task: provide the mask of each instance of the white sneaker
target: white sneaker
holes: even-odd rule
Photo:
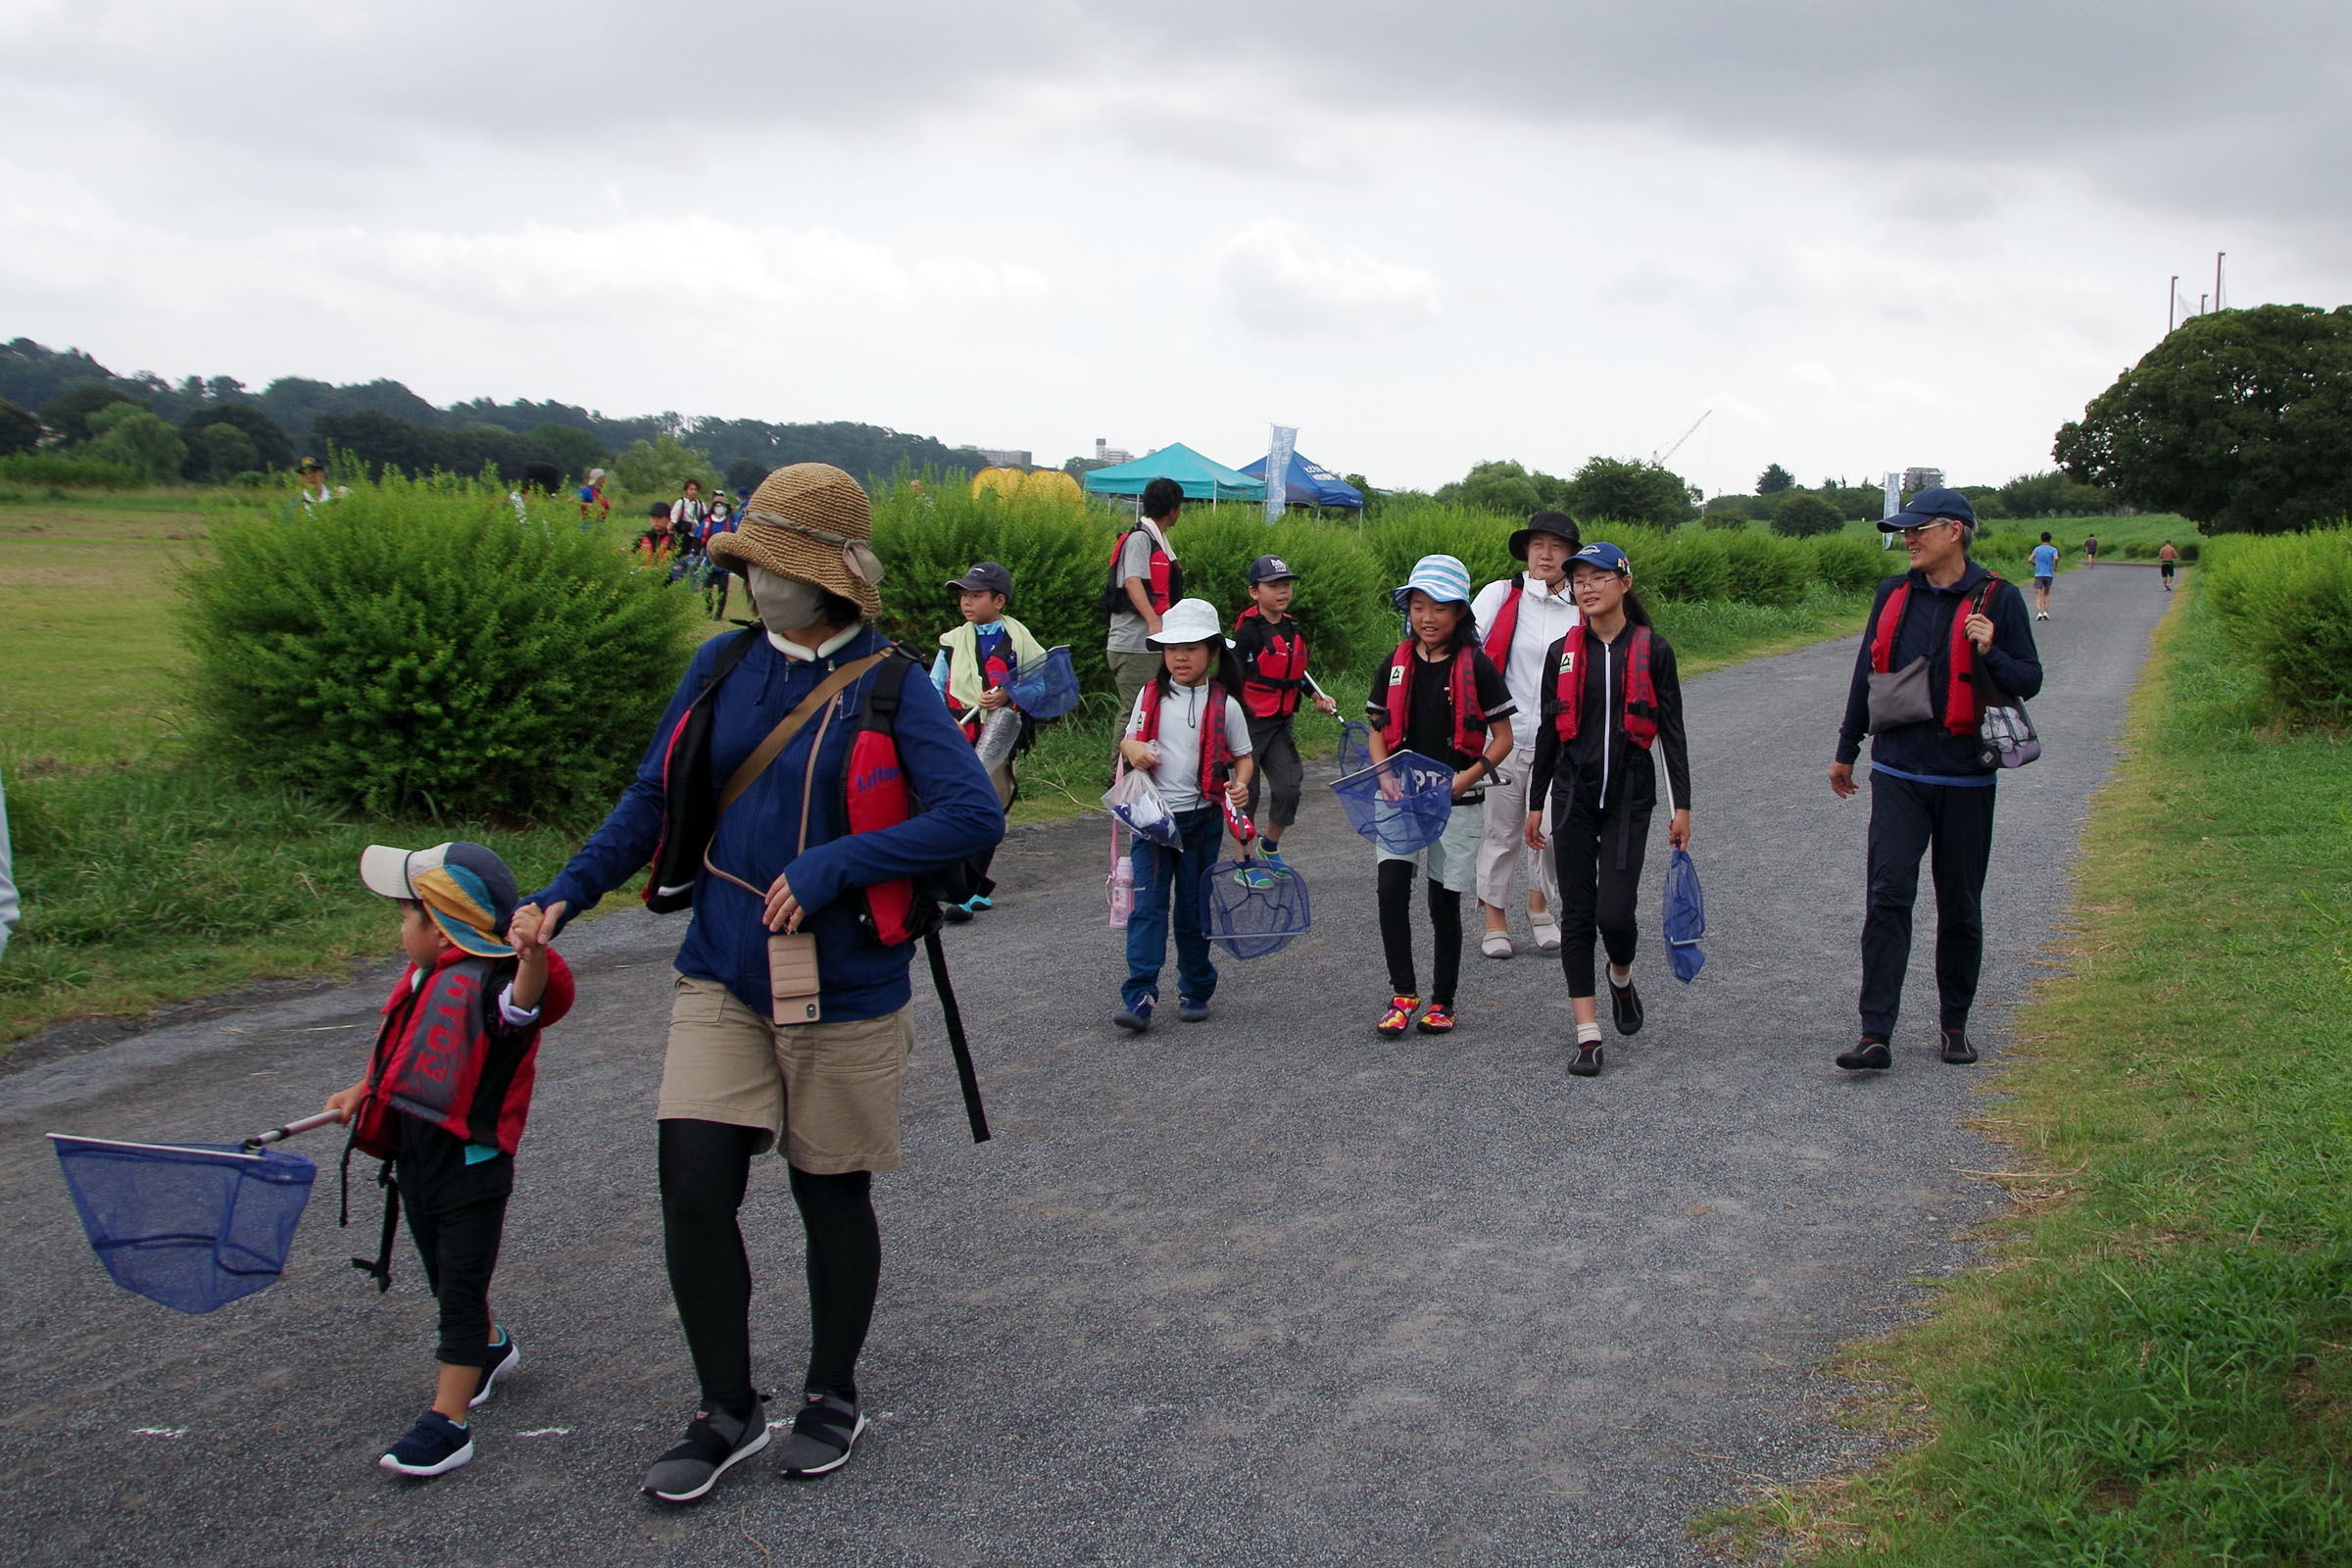
[[[1547,909],[1544,911],[1531,911],[1530,920],[1537,947],[1545,952],[1557,951],[1563,945],[1559,925],[1554,913]]]
[[[1486,957],[1495,959],[1508,959],[1514,956],[1514,946],[1508,933],[1504,931],[1488,931],[1482,939],[1482,952]]]

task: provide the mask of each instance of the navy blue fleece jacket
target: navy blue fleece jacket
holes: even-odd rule
[[[782,872],[808,914],[801,928],[816,936],[824,1020],[851,1021],[889,1014],[909,1003],[912,944],[884,948],[859,927],[855,890],[961,861],[997,843],[1004,832],[1004,812],[974,751],[918,666],[906,672],[894,730],[903,768],[921,808],[905,823],[859,834],[845,832],[842,785],[856,725],[874,676],[869,672],[844,690],[842,708],[824,732],[809,799],[807,851],[797,855],[806,773],[819,724],[808,721],[718,823],[709,858],[760,890]],[[628,880],[649,862],[663,826],[662,749],[728,637],[716,637],[700,648],[656,730],[636,777],[606,821],[535,902],[564,901],[574,915]],[[712,697],[710,779],[722,784],[786,714],[834,670],[889,646],[869,625],[831,656],[791,661],[760,635]],[[676,961],[680,973],[719,983],[763,1018],[772,1010],[762,900],[706,870],[696,878],[692,918]]]
[[[1881,581],[1862,640],[1837,747],[1836,760],[1853,763],[1868,733],[1868,689],[1873,642],[1887,599],[1897,585],[1908,580],[1914,589],[1892,649],[1891,669],[1900,670],[1922,656],[1931,659],[1930,683],[1936,716],[1932,720],[1896,727],[1871,738],[1873,768],[1928,783],[1987,783],[1994,772],[1981,761],[1976,736],[1952,736],[1943,726],[1953,618],[1992,573],[1972,560],[1959,580],[1948,588],[1935,588],[1916,570]],[[2015,584],[2004,580],[1986,596],[1985,611],[1995,627],[1991,646],[1982,655],[1982,668],[2002,691],[2024,702],[2038,696],[2044,678],[2028,609]]]

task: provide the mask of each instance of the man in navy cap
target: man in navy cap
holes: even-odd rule
[[[1866,734],[1872,748],[1860,1043],[1836,1058],[1839,1068],[1886,1069],[1908,960],[1921,857],[1931,854],[1937,908],[1936,969],[1940,1007],[1940,1057],[1962,1065],[1978,1059],[1965,1030],[1979,981],[1983,948],[1982,893],[1991,847],[1997,766],[1983,756],[1979,736],[1987,684],[2021,701],[2037,696],[2044,678],[2025,603],[2017,589],[1966,556],[1977,525],[1970,502],[1954,489],[1926,490],[1879,526],[1902,539],[1911,569],[1882,582],[1863,639],[1828,782],[1841,800],[1859,791],[1853,772]]]

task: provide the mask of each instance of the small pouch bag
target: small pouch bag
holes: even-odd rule
[[[1931,686],[1931,660],[1923,656],[1897,670],[1868,674],[1867,703],[1868,731],[1872,734],[1932,719],[1935,715]]]

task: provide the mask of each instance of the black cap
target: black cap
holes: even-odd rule
[[[316,468],[322,468],[322,464],[316,456],[305,454],[297,459],[296,467],[298,471],[303,471]]]
[[[1297,580],[1299,574],[1276,554],[1257,557],[1251,564],[1248,572],[1248,584],[1252,587],[1266,583],[1283,580]]]
[[[1940,520],[1956,520],[1973,529],[1977,521],[1973,507],[1965,495],[1951,488],[1936,488],[1918,494],[1898,513],[1882,518],[1878,525],[1884,532],[1896,532]]]
[[[981,562],[974,564],[961,578],[949,581],[947,587],[962,591],[980,591],[1001,595],[1009,600],[1013,590],[1012,578],[1008,570],[1001,564],[993,562]]]
[[[1537,513],[1530,517],[1527,526],[1513,533],[1508,542],[1509,554],[1516,560],[1526,562],[1529,542],[1532,536],[1539,533],[1553,535],[1565,541],[1572,552],[1582,547],[1581,532],[1575,520],[1563,513],[1548,510]]]

